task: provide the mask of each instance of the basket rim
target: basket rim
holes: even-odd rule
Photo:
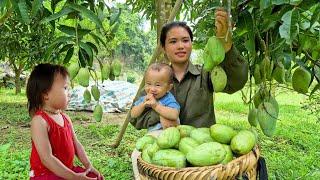
[[[187,170],[189,171],[203,169],[210,169],[223,168],[227,168],[227,166],[235,166],[238,164],[244,159],[251,156],[256,158],[256,160],[257,162],[260,156],[260,148],[257,144],[249,153],[242,155],[234,159],[226,164],[218,164],[210,166],[202,166],[190,167],[178,168],[162,166],[157,165],[149,163],[145,161],[141,158],[141,152],[139,155],[137,160],[144,164],[149,166],[153,168],[156,168],[160,170],[169,171],[176,171]],[[141,163],[138,163],[138,167],[139,165]]]

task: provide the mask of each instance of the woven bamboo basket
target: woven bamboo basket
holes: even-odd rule
[[[215,180],[236,179],[240,177],[245,177],[250,180],[255,180],[257,177],[257,171],[256,173],[258,159],[261,153],[257,145],[250,153],[241,156],[233,160],[225,165],[220,164],[212,166],[197,167],[175,168],[159,166],[147,163],[139,155],[137,162],[138,168],[141,180]]]

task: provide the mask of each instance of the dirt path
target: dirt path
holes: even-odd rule
[[[72,119],[75,124],[83,124],[92,123],[96,121],[93,119],[92,112],[87,112],[83,111],[79,112],[71,111],[67,111],[67,113]],[[127,114],[127,112],[122,112],[120,113],[104,113],[103,116],[102,122],[106,124],[119,125],[121,126],[124,122],[126,118]]]

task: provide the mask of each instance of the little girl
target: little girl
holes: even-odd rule
[[[68,102],[68,91],[69,75],[67,71],[63,66],[48,64],[39,64],[33,70],[28,80],[26,92],[28,100],[28,105],[29,113],[32,118],[31,127],[32,149],[30,159],[30,167],[31,165],[30,176],[30,180],[42,180],[73,179],[82,180],[105,179],[91,164],[82,145],[77,138],[70,119],[67,115],[62,112],[67,106]],[[73,162],[75,154],[85,167],[74,166]]]

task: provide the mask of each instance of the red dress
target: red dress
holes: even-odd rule
[[[52,150],[52,154],[58,159],[67,167],[75,172],[82,172],[85,170],[80,167],[74,167],[73,161],[75,154],[75,148],[73,142],[73,137],[72,133],[71,124],[63,113],[61,113],[64,121],[64,125],[63,127],[56,123],[48,114],[41,110],[40,110],[35,113],[35,115],[40,115],[47,123],[50,128],[48,132],[48,135]],[[40,158],[33,141],[32,142],[32,147],[30,159],[30,179],[62,179],[55,175],[48,169],[43,165]]]

